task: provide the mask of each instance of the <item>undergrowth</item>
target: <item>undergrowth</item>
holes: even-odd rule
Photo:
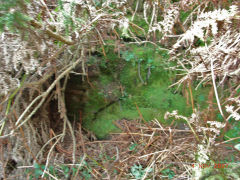
[[[167,69],[169,65],[165,63],[169,56],[167,52],[163,50],[157,50],[152,46],[147,47],[141,46],[132,46],[127,50],[122,53],[122,58],[112,59],[105,63],[105,67],[101,67],[101,77],[95,82],[96,88],[88,90],[88,100],[85,107],[84,126],[91,131],[96,134],[97,137],[102,139],[112,132],[119,131],[119,129],[114,125],[113,121],[124,119],[132,120],[135,119],[140,119],[146,122],[156,118],[162,123],[168,125],[172,122],[164,120],[164,115],[166,111],[172,111],[176,109],[182,114],[186,116],[191,115],[192,111],[189,88],[181,86],[177,89],[176,87],[168,87],[177,80],[176,78],[176,72],[168,70]],[[207,107],[207,103],[209,88],[205,87],[201,87],[197,90],[194,90],[194,86],[191,85],[194,104],[200,106],[199,108],[203,109]],[[115,100],[108,97],[108,93],[102,90],[108,86],[108,91],[111,91],[111,97],[115,96]],[[121,71],[114,69],[112,64],[119,67],[122,67]],[[141,81],[139,77],[139,60],[140,62],[140,75],[144,82]],[[116,55],[112,55],[109,53],[107,57],[116,57]],[[116,87],[111,85],[115,83],[119,85]],[[148,73],[150,74],[148,78]],[[112,104],[108,106],[111,102]]]
[[[78,178],[85,179],[109,179],[113,177],[130,179],[165,178],[171,179],[175,178],[182,179],[192,177],[199,179],[239,179],[239,164],[230,163],[230,159],[239,159],[240,141],[239,126],[240,114],[239,56],[240,40],[239,27],[240,3],[236,0],[211,1],[187,0],[147,0],[141,1],[127,0],[98,0],[90,1],[60,0],[56,1],[2,0],[0,4],[0,30],[1,34],[0,49],[0,118],[1,151],[0,178],[11,178],[9,174],[38,179]],[[199,164],[216,163],[223,159],[229,162],[229,169],[196,166],[192,167],[189,163]],[[92,133],[103,141],[96,140]],[[26,174],[21,174],[23,169],[27,169]]]

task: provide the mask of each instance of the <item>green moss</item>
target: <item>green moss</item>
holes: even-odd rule
[[[139,112],[143,115],[144,120],[149,121],[156,118],[163,123],[171,123],[171,121],[165,121],[163,117],[166,111],[178,110],[179,113],[187,116],[191,114],[191,107],[187,107],[184,97],[177,93],[174,93],[174,89],[168,89],[168,86],[172,83],[171,79],[175,74],[165,70],[164,70],[163,66],[159,66],[152,69],[151,75],[147,84],[142,84],[138,77],[137,65],[131,62],[136,60],[130,59],[119,74],[119,81],[124,90],[124,97],[119,97],[121,100],[108,107],[104,108],[101,112],[96,115],[96,120],[93,122],[94,115],[93,114],[108,103],[104,103],[104,94],[101,94],[101,89],[89,92],[89,99],[87,103],[85,113],[87,117],[84,118],[86,128],[96,133],[97,137],[103,138],[105,136],[110,132],[118,130],[112,123],[112,121],[123,119],[127,119],[131,120],[140,118]],[[144,52],[144,49],[140,48],[138,52],[134,55],[135,58],[142,56],[145,58],[153,58],[153,63],[155,60],[159,63],[168,58],[168,54],[163,51],[156,55],[150,55],[154,52],[151,50]],[[115,72],[100,76],[99,80],[100,84],[99,86],[103,88],[116,81],[111,75]],[[146,69],[148,61],[142,61],[141,74],[145,78],[148,70]],[[136,109],[137,104],[139,111]],[[113,88],[111,92],[115,92]],[[119,63],[125,63],[123,61]],[[138,50],[135,49],[134,52]]]
[[[101,108],[105,106],[107,104],[104,97],[104,94],[103,94],[99,91],[97,89],[93,89],[89,91],[88,95],[88,99],[85,105],[84,112],[84,116],[86,116],[89,121],[92,118],[94,118],[94,114]]]
[[[132,66],[131,64],[127,64],[123,70],[122,71],[120,75],[120,81],[125,88],[129,91],[133,92],[133,91],[137,85],[138,83],[139,85],[139,79],[137,77],[137,71],[136,67]]]
[[[188,107],[184,98],[179,94],[175,94],[168,89],[167,83],[164,85],[162,80],[158,80],[161,82],[156,81],[148,86],[135,87],[132,87],[132,94],[128,94],[128,97],[117,102],[115,104],[108,107],[98,114],[95,121],[90,121],[93,116],[89,115],[86,123],[86,127],[90,130],[94,132],[99,138],[103,138],[110,132],[118,130],[112,123],[112,121],[123,119],[127,119],[131,120],[140,118],[139,112],[143,115],[144,120],[148,121],[152,120],[156,118],[163,123],[168,124],[172,121],[165,121],[163,117],[167,111],[178,110],[180,114],[187,116],[191,115],[191,107]],[[103,106],[98,102],[97,98],[93,98],[92,102],[94,105],[90,106],[89,102],[87,107],[93,112],[99,108]],[[139,111],[137,109],[136,106],[137,104]]]
[[[111,114],[103,114],[105,115],[101,115],[94,121],[85,121],[84,126],[86,128],[93,132],[97,137],[97,138],[101,139],[106,138],[107,135],[112,132],[119,132],[119,130],[112,122],[118,119],[119,117],[115,115]]]
[[[125,109],[119,111],[119,117],[121,117],[121,119],[129,119],[127,120],[136,119],[138,117],[138,113],[136,109],[135,110],[133,109],[129,109],[125,108]]]
[[[104,75],[104,74],[100,76],[99,79],[100,83],[103,85],[107,85],[111,83],[112,81],[113,83],[113,79],[114,80],[112,76]]]
[[[179,94],[175,94],[168,89],[168,86],[162,84],[162,82],[158,82],[160,83],[155,83],[149,86],[147,86],[141,87],[141,90],[140,90],[133,95],[132,95],[131,99],[126,100],[128,101],[123,102],[123,105],[127,107],[129,109],[136,109],[135,103],[136,104],[137,104],[139,108],[142,112],[143,116],[147,121],[151,120],[157,117],[160,121],[165,122],[163,118],[165,113],[168,111],[177,110],[179,111],[179,113],[187,116],[191,114],[191,108],[187,107],[185,99]]]
[[[191,11],[186,11],[180,10],[180,21],[183,22],[186,20],[189,15],[190,15]]]
[[[172,88],[168,88],[176,77],[176,72],[165,70],[170,64],[167,63],[170,56],[166,50],[158,50],[152,45],[141,46],[133,45],[129,45],[127,51],[121,52],[122,59],[115,55],[110,46],[105,49],[108,54],[103,61],[106,61],[105,66],[100,68],[100,75],[97,83],[95,83],[96,89],[89,90],[88,95],[88,100],[85,106],[84,113],[84,126],[95,133],[97,137],[102,138],[106,137],[108,133],[119,130],[112,122],[117,120],[126,119],[131,120],[140,118],[139,112],[143,115],[144,120],[149,121],[155,118],[165,124],[170,124],[172,120],[164,120],[164,115],[167,111],[171,112],[176,109],[181,115],[190,117],[193,108],[187,104],[185,97],[181,93],[182,91],[181,86],[178,92],[176,92],[176,87]],[[193,90],[195,85],[192,86],[192,91],[195,104],[199,104],[201,108],[205,108],[207,104],[208,95],[210,88],[201,88],[197,91]],[[139,76],[139,61],[140,63],[140,74],[145,83],[141,83]],[[149,67],[151,72],[149,77],[147,78],[149,74]],[[109,89],[111,94],[106,94]],[[118,89],[121,85],[121,91]]]

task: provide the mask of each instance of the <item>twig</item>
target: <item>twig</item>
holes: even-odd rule
[[[193,113],[194,111],[194,101],[192,92],[191,83],[190,79],[189,78],[188,83],[190,94],[192,107]]]
[[[148,156],[158,154],[158,153],[169,152],[171,150],[168,149],[164,149],[166,150],[158,151],[151,153],[138,157],[138,159],[144,158]]]
[[[84,143],[84,144],[88,145],[89,144],[102,143],[129,143],[129,141],[114,141],[108,140],[110,141],[96,141]],[[110,133],[113,134],[115,133]],[[128,133],[123,133],[126,134]],[[116,132],[116,134],[117,134],[117,133]]]
[[[215,80],[214,67],[213,62],[213,58],[210,58],[211,59],[210,63],[211,61],[211,73],[213,85],[216,99],[219,110],[223,118],[225,119],[224,116],[220,103],[220,101],[218,95],[216,84]],[[210,57],[212,57],[212,55],[210,51],[209,50],[205,44],[207,50],[210,55]]]
[[[40,152],[42,152],[45,147],[52,141],[57,138],[63,136],[63,134],[60,134],[48,140],[43,146],[37,154],[36,157],[37,159],[40,154]]]
[[[76,139],[74,134],[73,129],[70,122],[67,117],[67,115],[65,118],[71,134],[72,135],[73,145],[73,149],[72,153],[73,163],[74,165],[76,158],[75,156],[76,152]]]
[[[151,128],[151,131],[156,131],[154,130],[163,131],[169,131],[169,129],[164,129],[161,125],[160,127],[162,128]],[[182,130],[176,129],[172,129],[172,131],[175,131],[186,132],[184,131],[188,132],[191,130]],[[145,129],[150,129],[147,127],[140,127],[138,128]],[[157,120],[155,119],[155,121],[159,121]],[[165,135],[167,136],[166,132]],[[159,123],[159,125],[160,125],[160,124]]]
[[[56,23],[55,20],[52,15],[50,11],[49,10],[49,9],[43,0],[40,0],[40,1],[47,11],[49,15],[49,16],[54,23]]]
[[[47,171],[47,169],[49,162],[50,156],[54,148],[58,142],[58,140],[59,142],[61,138],[60,136],[52,146],[49,151],[48,155],[47,156],[45,167],[42,175],[41,177],[42,179]]]
[[[82,167],[84,162],[86,158],[86,154],[84,153],[83,157],[79,165],[78,166],[77,170],[74,177],[73,176],[73,180],[75,180],[76,179],[81,167]]]
[[[139,0],[138,0],[136,4],[135,10],[132,16],[131,21],[133,21],[138,8],[139,4]]]
[[[127,132],[129,133],[110,133],[112,134],[125,135],[137,135],[140,136],[138,135],[142,136],[151,137],[151,135],[147,134],[135,133],[131,133]],[[110,140],[109,142],[111,142]],[[100,140],[100,142],[101,142],[101,141]]]
[[[215,146],[221,145],[222,144],[235,140],[240,139],[240,137],[235,137],[237,138],[232,138],[228,140],[215,144]]]
[[[145,169],[145,171],[144,176],[140,179],[142,180],[146,179],[147,176],[150,171],[151,167],[156,163],[156,160],[154,157],[156,156],[154,154],[153,159],[155,159],[155,160],[153,160],[151,164]]]
[[[134,135],[133,137],[128,126],[126,123],[126,121],[124,121],[124,124],[127,129],[127,133],[128,135],[129,133],[132,138],[135,144],[136,142],[137,144],[137,142],[134,137]]]
[[[61,114],[60,116],[64,119],[64,123],[63,134],[64,135],[66,134],[65,129],[66,131],[66,124],[68,125],[70,132],[72,136],[73,144],[73,149],[72,153],[73,165],[75,162],[76,144],[76,140],[73,129],[70,122],[69,121],[69,120],[66,113],[67,112],[65,102],[64,92],[66,87],[67,80],[66,80],[67,78],[65,77],[65,81],[64,85],[65,85],[63,88],[63,95],[60,88],[60,85],[59,80],[56,84],[57,91],[58,95],[59,104],[60,104],[59,110]],[[63,141],[63,138],[62,139]]]
[[[147,83],[150,78],[151,74],[151,66],[149,66],[148,69],[148,70],[146,79]]]
[[[62,99],[64,101],[63,104],[65,109],[66,109],[65,104],[65,91],[67,83],[68,77],[70,75],[66,75],[65,78],[64,83],[62,89],[63,94],[61,95],[63,96]],[[66,122],[64,117],[63,131],[62,134],[63,132],[62,141],[63,142],[66,132]],[[65,113],[66,115],[66,110]]]
[[[15,124],[17,126],[16,129],[18,129],[20,127],[30,119],[36,112],[41,106],[44,102],[49,93],[51,92],[57,83],[59,81],[74,68],[77,64],[81,62],[83,60],[80,58],[76,61],[68,68],[62,73],[58,76],[58,77],[50,86],[44,93],[36,97],[25,110],[21,115]],[[39,103],[32,111],[27,117],[21,124],[19,124],[20,122],[27,113],[28,111],[41,97],[42,99]]]
[[[33,27],[40,29],[46,29],[44,30],[46,34],[47,34],[51,37],[68,45],[73,45],[76,43],[73,41],[69,40],[62,36],[52,31],[51,29],[43,27],[40,23],[34,20],[31,20],[30,22]]]
[[[80,117],[79,130],[81,141],[81,145],[85,156],[86,153],[87,155],[86,150],[84,140],[82,133],[81,119],[81,114],[80,116],[79,119]]]

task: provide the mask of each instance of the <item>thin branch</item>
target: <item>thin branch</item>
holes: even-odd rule
[[[36,112],[41,106],[44,102],[49,93],[51,92],[58,82],[59,81],[73,69],[76,65],[82,61],[82,59],[80,58],[76,61],[68,68],[62,73],[58,76],[58,77],[50,86],[44,93],[36,97],[25,110],[21,115],[15,124],[17,126],[16,129],[18,129],[20,127],[30,119]],[[27,113],[28,111],[41,97],[42,99],[39,103],[32,111],[24,121],[19,125],[20,122]]]
[[[213,85],[216,99],[219,110],[222,116],[223,118],[224,116],[220,103],[220,101],[218,95],[216,84],[215,80],[214,67],[213,63],[213,59],[212,57],[211,59],[212,55],[208,48],[206,47],[207,50],[210,55],[211,62],[210,60],[211,66],[211,73]]]
[[[33,27],[40,29],[44,29],[45,33],[49,35],[51,37],[68,45],[74,45],[75,43],[76,42],[67,39],[61,35],[58,34],[54,32],[50,29],[45,27],[38,22],[34,20],[31,20],[30,22]]]
[[[131,19],[131,21],[133,21],[138,8],[139,4],[139,0],[138,0],[136,4],[135,10]]]
[[[54,148],[58,142],[58,140],[59,142],[61,138],[60,136],[52,146],[49,151],[49,153],[48,153],[46,162],[44,170],[42,175],[41,177],[42,179],[47,171],[47,169],[49,162],[50,156]]]
[[[66,116],[65,119],[69,128],[70,132],[72,136],[73,144],[73,149],[72,153],[73,163],[74,164],[76,160],[76,139],[74,134],[73,129],[70,122],[67,117],[68,116],[64,115]]]
[[[144,84],[145,83],[141,76],[141,63],[139,59],[138,64],[138,76],[142,84]]]

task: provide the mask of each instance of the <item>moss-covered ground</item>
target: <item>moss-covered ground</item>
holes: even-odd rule
[[[193,94],[194,103],[204,107],[208,98],[209,88],[200,88],[197,92],[192,85],[191,90],[193,91],[189,92],[189,87],[179,87],[175,86],[171,88],[168,87],[177,80],[177,71],[173,71],[167,70],[168,64],[165,63],[169,56],[166,51],[158,50],[151,46],[149,47],[138,47],[134,46],[121,53],[120,57],[111,51],[111,48],[104,48],[108,55],[105,57],[101,57],[95,61],[99,61],[100,76],[92,81],[94,88],[90,88],[87,93],[88,98],[84,107],[83,126],[94,133],[101,139],[106,137],[109,133],[119,131],[119,129],[114,125],[113,121],[124,119],[132,120],[135,119],[140,119],[144,121],[149,121],[155,118],[165,124],[169,124],[172,122],[164,119],[164,114],[168,111],[178,110],[179,114],[186,116],[190,116],[192,112],[190,93]]]

